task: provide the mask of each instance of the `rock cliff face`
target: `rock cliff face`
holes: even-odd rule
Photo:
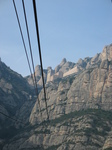
[[[25,128],[22,132],[17,135],[12,139],[8,141],[8,145],[7,143],[3,148],[3,150],[16,150],[14,149],[21,150],[50,150],[107,150],[112,147],[111,136],[112,138],[112,132],[111,128],[112,126],[112,122],[111,120],[112,114],[109,112],[94,109],[94,110],[90,109],[89,110],[83,111],[74,112],[64,116],[57,119],[55,119],[49,122],[46,122],[43,124]]]
[[[112,57],[109,55],[105,57],[106,55],[111,53],[111,45],[110,45],[105,52],[105,56],[104,53],[105,48],[104,47],[103,54],[98,54],[89,61],[89,66],[87,63],[87,69],[78,74],[68,77],[64,79],[64,78],[60,81],[56,83],[57,82],[49,82],[46,87],[47,97],[48,108],[49,108],[50,119],[54,119],[61,116],[62,115],[67,114],[71,112],[89,108],[93,108],[98,109],[98,108],[106,110],[111,110],[112,108],[112,61]],[[40,118],[37,109],[38,111],[38,103],[36,102],[31,114],[30,118],[30,122],[33,124],[38,124],[36,123],[40,122]],[[42,90],[39,96],[39,97],[41,101],[42,114],[44,119],[46,118],[46,111],[44,103],[44,95]]]
[[[0,139],[1,145],[1,150],[36,150],[34,149],[41,150],[81,150],[105,150],[112,149],[112,120],[111,122],[112,114],[112,50],[112,45],[108,45],[110,46],[105,46],[102,53],[98,54],[92,58],[87,57],[84,60],[80,59],[76,64],[63,59],[61,63],[54,70],[50,67],[46,70],[44,70],[44,74],[46,83],[46,92],[49,115],[50,121],[47,120],[43,89],[39,94],[39,98],[41,106],[42,120],[39,113],[38,102],[32,101],[27,101],[29,97],[29,89],[31,89],[28,84],[21,76],[17,74],[19,82],[19,84],[21,80],[25,83],[20,85],[16,83],[21,90],[19,91],[17,87],[17,94],[14,88],[13,80],[6,80],[1,76],[2,72],[1,70],[0,75],[1,79],[0,82],[0,87],[1,96],[5,92],[4,96],[7,96],[5,101],[0,100],[1,103],[0,108],[5,114],[9,114],[10,110],[5,107],[8,103],[11,98],[9,96],[13,97],[12,92],[13,90],[17,98],[22,102],[19,104],[15,101],[16,97],[13,101],[14,105],[20,108],[16,112],[16,117],[19,117],[19,119],[25,120],[27,124],[24,128],[20,129],[16,124],[12,125],[18,129],[14,135],[11,134],[8,139]],[[40,68],[38,65],[35,70],[38,83],[41,87],[41,75]],[[13,79],[14,71],[12,74],[8,73],[6,74],[10,74],[10,78]],[[6,119],[2,116],[0,116],[2,122]],[[30,81],[30,76],[26,78]],[[1,125],[0,127],[1,131],[3,128]],[[1,140],[5,140],[5,143],[1,141]],[[32,100],[34,97],[32,94]],[[28,86],[28,90],[22,90],[27,89]],[[2,96],[3,100],[5,98]],[[8,102],[4,103],[6,102],[8,98]],[[19,125],[22,126],[20,122]]]
[[[18,118],[19,120],[19,113],[16,117],[16,115],[21,109],[21,107],[29,101],[31,95],[34,95],[34,93],[32,89],[25,79],[19,74],[13,71],[2,62],[0,60],[0,112],[1,112],[11,117]],[[7,127],[8,128],[14,124],[13,121],[12,121],[8,119],[4,115],[0,114],[0,134],[3,127]],[[27,118],[26,121],[27,122],[28,122],[28,113],[26,116],[23,112],[24,116],[24,118]],[[29,112],[28,110],[27,112]]]

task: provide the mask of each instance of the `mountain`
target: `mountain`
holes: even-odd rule
[[[31,95],[33,99],[34,95],[34,91],[30,85],[28,83],[26,79],[25,79],[19,74],[15,72],[8,67],[1,61],[0,62],[0,139],[3,139],[8,137],[7,132],[8,133],[10,133],[10,130],[12,133],[12,129],[13,129],[15,133],[16,128],[20,128],[21,126],[21,125],[18,120],[15,122],[7,117],[6,116],[8,116],[11,118],[19,120],[19,118],[21,122],[24,120],[24,124],[28,123],[28,118],[30,115],[30,113],[35,101],[31,101],[30,99]],[[28,109],[29,108],[24,109],[24,112],[22,113],[22,117],[20,118],[21,115],[20,113],[22,108],[26,106],[26,105],[28,106],[29,104],[30,108]],[[5,116],[3,114],[7,115]],[[7,134],[7,137],[4,136],[6,136]]]
[[[77,64],[68,61],[64,58],[59,65],[56,66],[54,70],[50,66],[46,69],[44,69],[44,73],[45,83],[47,83],[53,81],[57,79],[60,79],[67,76],[74,74],[76,74],[86,68],[86,66],[88,62],[89,60],[90,62],[90,58],[85,58],[84,60],[80,59]],[[38,64],[35,68],[35,74],[38,86],[41,86],[42,88],[43,82],[42,84],[41,72],[41,68]],[[26,78],[29,83],[29,84],[33,85],[32,81],[31,76],[27,76]]]
[[[72,75],[62,79],[60,82],[51,82],[47,83],[46,89],[47,93],[47,101],[50,114],[50,119],[54,119],[59,117],[65,114],[68,114],[72,112],[84,109],[84,110],[90,108],[96,109],[111,110],[112,108],[112,57],[111,53],[112,49],[112,45],[109,46],[104,48],[103,52],[100,54],[98,54],[94,57],[87,63],[86,68],[87,69],[83,70],[77,74]],[[30,118],[30,122],[33,124],[39,123],[37,122],[40,121],[39,115],[37,113],[38,107],[38,103],[36,102],[31,114]],[[41,105],[43,112],[43,117],[46,118],[45,108],[44,101],[41,101]],[[39,96],[40,99],[44,99],[44,94],[42,90]]]
[[[52,120],[49,122],[45,122],[42,124],[36,124],[35,126],[31,126],[26,128],[19,133],[14,137],[8,141],[8,143],[4,146],[3,150],[16,150],[14,149],[21,150],[72,150],[111,150],[112,148],[112,132],[111,127],[112,129],[112,124],[111,117],[112,119],[112,114],[111,112],[95,109],[89,109],[87,110],[77,111],[61,117],[57,119]]]
[[[78,62],[76,63],[70,62],[65,59],[67,58],[63,58],[62,62],[58,65],[57,65],[53,71],[52,67],[48,67],[47,69],[44,69],[44,73],[45,83],[47,83],[51,81],[55,81],[54,80],[69,76],[75,74],[79,73],[80,72],[85,70],[86,69],[93,67],[102,61],[107,59],[110,60],[111,60],[112,54],[111,50],[110,49],[110,48],[112,45],[108,45],[110,46],[105,46],[102,53],[98,54],[97,54],[92,58],[86,57],[84,60],[80,58]],[[41,69],[40,65],[37,65],[35,68],[35,73],[37,81],[38,86],[43,86],[41,75]],[[31,76],[27,76],[26,79],[28,80],[29,84],[33,85],[32,81]]]
[[[44,74],[46,83],[46,93],[49,115],[49,121],[47,120],[43,89],[39,92],[39,98],[41,107],[42,117],[41,119],[38,106],[38,103],[32,90],[32,84],[29,76],[24,78],[11,70],[5,65],[4,72],[6,71],[8,76],[10,74],[12,80],[9,80],[3,75],[1,76],[0,81],[5,80],[5,84],[1,88],[1,92],[4,88],[4,87],[12,92],[11,85],[15,88],[14,93],[18,94],[18,102],[20,103],[15,102],[17,110],[15,111],[15,115],[11,113],[9,114],[10,107],[7,109],[7,102],[2,105],[4,96],[1,100],[2,111],[22,120],[26,122],[24,127],[20,121],[17,126],[16,124],[11,122],[12,127],[16,129],[14,134],[10,134],[8,138],[4,137],[0,137],[1,150],[36,150],[34,149],[41,150],[82,150],[107,150],[112,149],[112,120],[111,122],[112,114],[112,49],[112,44],[104,47],[103,51],[92,58],[86,57],[85,59],[81,59],[76,63],[69,62],[64,58],[62,61],[54,70],[50,67],[44,70]],[[36,66],[35,71],[36,76],[38,85],[42,86],[41,77],[41,73],[40,66]],[[10,99],[9,95],[13,95],[9,91],[8,95],[5,91],[6,97]],[[3,69],[0,69],[0,74],[3,74]],[[32,96],[32,100],[29,101],[30,94]],[[8,125],[4,124],[6,127],[10,124],[8,121]],[[3,126],[1,126],[1,132],[3,130]],[[25,91],[26,95],[21,92]],[[1,61],[2,67],[4,65]],[[12,79],[15,77],[15,80]]]
[[[54,70],[50,66],[46,69],[44,69],[44,75],[45,83],[46,83],[57,80],[57,79],[61,79],[74,74],[78,74],[86,69],[90,68],[101,61],[100,58],[101,60],[101,54],[96,54],[96,56],[92,58],[86,57],[84,60],[80,58],[77,63],[70,62],[65,59],[67,58],[63,58],[63,59],[60,64],[56,66]],[[40,65],[37,65],[35,68],[35,74],[38,86],[41,87],[43,86],[41,74],[41,69]],[[27,76],[26,78],[29,84],[32,85],[33,85],[33,83],[31,77],[32,76]]]

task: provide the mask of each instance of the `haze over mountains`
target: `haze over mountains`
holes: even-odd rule
[[[44,120],[47,118],[44,100],[44,93],[42,87],[41,70],[39,65],[36,66],[35,71],[37,82],[40,89],[39,97],[40,101],[42,115],[42,119],[40,118],[38,103],[34,93],[34,89],[32,87],[32,83],[30,75],[25,78],[15,72],[8,67],[2,62],[0,62],[0,111],[14,118],[18,119],[18,122],[11,121],[1,114],[0,115],[0,146],[1,150],[36,150],[34,149],[42,150],[46,149],[51,150],[107,150],[112,148],[112,120],[111,122],[112,114],[112,48],[112,44],[109,45],[104,47],[103,51],[92,58],[87,57],[83,60],[81,59],[76,63],[72,62],[68,62],[65,58],[62,61],[54,70],[50,67],[44,70],[45,81],[46,85],[46,92],[49,115],[50,122]],[[24,122],[25,126],[21,123]]]

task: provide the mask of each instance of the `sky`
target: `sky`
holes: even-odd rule
[[[36,0],[39,28],[41,48],[42,52],[43,68],[50,66],[54,69],[65,57],[67,61],[71,61],[76,63],[80,58],[84,59],[86,57],[93,57],[98,53],[102,52],[104,46],[112,43],[112,5],[111,0]],[[14,9],[12,0],[0,0],[0,56],[2,61],[8,66],[15,71],[24,76],[26,76],[30,74],[26,58],[22,41],[20,34]],[[33,9],[32,0],[24,0],[28,22],[29,30],[30,34],[35,66],[40,63],[38,53],[38,47],[37,43],[35,27]],[[26,31],[23,12],[22,5],[22,0],[15,0],[20,21],[27,49],[29,55],[29,48]]]

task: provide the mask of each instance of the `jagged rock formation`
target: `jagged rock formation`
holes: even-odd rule
[[[74,74],[76,74],[85,69],[88,61],[89,60],[90,60],[89,58],[87,59],[82,60],[81,58],[77,64],[70,62],[66,62],[68,61],[64,58],[60,64],[53,70],[52,67],[48,67],[46,71],[45,69],[44,72],[45,82],[48,83],[48,82],[53,81],[57,79],[58,79]],[[41,75],[41,69],[39,65],[37,65],[35,69],[35,73],[37,81],[37,84],[40,86],[44,85],[42,84]],[[28,76],[26,77],[30,85],[31,84],[32,86],[32,83],[33,85],[32,80],[30,76]]]
[[[86,69],[90,68],[96,64],[101,63],[99,62],[107,59],[110,61],[112,57],[112,45],[109,46],[105,46],[102,53],[100,54],[96,54],[96,56],[92,58],[90,58],[88,57],[84,59],[85,60],[79,59],[79,60],[76,64],[71,62],[66,62],[68,61],[64,58],[62,61],[54,70],[50,67],[47,68],[47,70],[44,70],[45,81],[46,83],[61,78],[71,75],[76,74]],[[42,86],[41,75],[41,69],[39,65],[37,65],[35,69],[35,72],[37,80],[38,85]],[[30,77],[26,77],[28,78],[28,82],[31,84],[32,84],[31,77],[29,76]]]
[[[37,100],[33,108],[33,103],[27,102],[27,99],[24,103],[23,98],[19,98],[19,94],[21,94],[21,90],[17,91],[18,97],[18,101],[19,99],[23,102],[18,111],[17,110],[15,116],[27,121],[27,124],[29,119],[29,123],[21,130],[18,126],[14,124],[14,127],[18,128],[15,133],[10,135],[5,144],[1,139],[0,141],[2,149],[0,150],[32,150],[36,149],[39,150],[49,149],[56,150],[105,150],[112,149],[112,120],[111,122],[112,114],[112,56],[112,45],[104,46],[103,52],[99,54],[92,58],[86,57],[84,60],[80,59],[77,63],[68,62],[65,58],[54,70],[50,67],[44,70],[44,74],[46,83],[46,92],[47,100],[50,122],[47,121],[43,122],[40,117],[38,105]],[[0,91],[2,95],[2,90],[7,94],[7,98],[12,95],[12,90],[15,84],[12,84],[13,80],[6,80],[9,82],[3,82],[3,75],[0,81]],[[40,91],[39,96],[41,106],[42,116],[43,121],[47,119],[46,113],[43,90]],[[36,68],[36,77],[39,85],[41,86],[41,75],[40,68],[38,65]],[[0,109],[9,115],[9,110],[4,107],[5,106],[1,104]],[[4,121],[4,117],[1,117],[1,120]],[[26,78],[30,81],[30,76]],[[13,74],[10,74],[11,78],[12,78]],[[16,107],[18,105],[15,100]],[[0,78],[2,73],[0,71]],[[28,87],[25,85],[24,89]],[[2,130],[3,128],[1,125],[0,127]],[[18,85],[20,89],[22,87]],[[24,92],[28,94],[26,90]],[[24,79],[21,77],[22,81]],[[26,84],[28,82],[24,81]],[[17,74],[19,77],[21,76]]]
[[[100,108],[106,110],[111,110],[112,108],[112,56],[111,58],[108,54],[108,58],[104,59],[104,57],[101,57],[104,55],[104,51],[103,49],[103,55],[102,54],[97,54],[94,58],[93,57],[89,63],[89,65],[86,70],[77,75],[72,76],[62,80],[56,83],[57,82],[48,83],[46,87],[47,97],[47,101],[50,115],[50,119],[54,119],[61,116],[62,115],[67,114],[74,111],[90,108],[94,108],[96,109]],[[31,114],[30,119],[31,124],[36,124],[40,122],[40,118],[38,112],[38,102],[36,102]],[[44,102],[44,95],[42,90],[40,94],[39,95],[40,100],[41,98],[41,103],[42,113],[44,120],[46,117],[46,112]],[[108,51],[109,55],[111,51],[111,46],[105,51],[106,54]]]
[[[78,62],[76,64],[72,62],[69,62],[64,58],[60,64],[53,70],[52,67],[49,67],[46,69],[44,71],[45,82],[47,83],[51,81],[55,81],[54,80],[69,76],[75,74],[79,74],[80,72],[90,68],[95,67],[94,65],[98,65],[101,61],[106,60],[106,59],[111,60],[112,54],[112,50],[111,50],[112,45],[108,46],[105,46],[102,53],[101,54],[97,54],[92,58],[86,57],[84,60],[80,58]],[[35,73],[37,81],[37,84],[40,86],[44,85],[42,84],[41,73],[41,69],[39,65],[37,65],[35,69]],[[30,76],[29,76],[27,77],[26,77],[29,83],[29,84],[33,85],[32,80]]]
[[[44,68],[44,74],[45,82],[47,83],[51,81],[53,81],[60,78],[63,78],[64,75],[65,77],[64,73],[73,68],[75,64],[75,63],[70,62],[66,62],[68,61],[64,58],[60,64],[55,68],[55,70],[52,69],[52,67],[48,67],[46,71]],[[41,69],[39,65],[37,65],[35,69],[35,73],[37,81],[37,83],[40,87],[41,86],[43,85],[41,77]],[[32,83],[33,85],[32,80],[30,76],[28,76],[26,77],[30,85],[31,84],[32,86]]]

